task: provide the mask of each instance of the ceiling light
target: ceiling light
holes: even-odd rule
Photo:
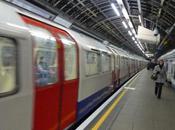
[[[128,31],[128,33],[131,37],[132,35],[131,31]]]
[[[132,40],[135,40],[134,36],[133,38],[132,36]]]
[[[137,44],[137,41],[134,42]]]
[[[129,19],[129,17],[127,12],[125,8],[123,6],[122,11],[123,15],[128,21]]]
[[[143,46],[141,45],[143,44],[139,44],[142,49],[144,50]]]
[[[128,28],[125,22],[123,20],[122,23],[126,29]]]
[[[111,3],[111,6],[117,15],[118,16],[120,16],[119,10],[118,10],[114,4],[115,3]]]
[[[139,44],[142,49],[144,50],[144,48],[140,41],[138,41]]]
[[[138,15],[140,23],[142,23],[141,16],[142,15]]]
[[[141,47],[139,46],[138,46],[141,51],[143,51]]]
[[[128,23],[130,28],[133,28],[133,26],[130,20]]]
[[[115,0],[117,1],[119,5],[123,5],[123,1],[121,0]]]
[[[142,44],[139,44],[139,45],[142,49],[143,51],[144,49],[143,47]]]
[[[135,35],[136,33],[134,29],[133,28],[132,31]]]

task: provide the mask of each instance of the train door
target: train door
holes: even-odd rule
[[[124,55],[124,60],[123,58],[124,62],[124,67],[125,65],[124,70],[125,73],[124,74],[124,80],[125,82],[128,76],[128,66],[127,59]]]
[[[171,76],[172,74],[171,79],[171,81],[170,79],[171,83],[171,86],[175,88],[175,62],[172,62],[171,71]]]
[[[167,62],[167,80],[171,82],[172,72],[171,74],[172,64],[173,60],[172,59],[168,59]]]
[[[131,65],[131,60],[128,56],[126,59],[127,60],[128,72],[128,79],[131,75],[131,68],[130,63]]]
[[[117,86],[119,86],[119,82],[120,72],[120,57],[117,53],[116,58],[115,64],[116,72],[116,76]]]
[[[60,126],[61,130],[65,128],[69,125],[70,125],[76,121],[77,111],[78,90],[79,78],[78,72],[79,70],[78,50],[78,46],[74,40],[69,34],[64,31],[54,28],[53,31],[56,38],[57,36],[57,41],[60,42],[62,42],[63,48],[63,57],[62,61],[63,65],[62,74],[63,84],[61,94],[61,106],[60,104],[61,113],[60,118],[61,118],[60,122]]]
[[[112,83],[114,87],[115,90],[116,84],[116,76],[115,63],[116,60],[115,55],[113,52],[111,55],[111,63],[112,77]]]
[[[134,72],[133,68],[134,70],[133,63],[133,59],[131,57],[131,76],[133,76],[133,70]]]
[[[52,35],[50,26],[48,26],[45,24],[35,20],[25,17],[23,17],[24,21],[28,24],[29,30],[33,38],[34,45],[33,48],[33,57],[34,81],[35,85],[34,110],[34,121],[33,130],[58,130],[59,126],[59,121],[60,109],[59,107],[61,99],[60,90],[61,92],[61,80],[60,76],[61,70],[61,66],[60,62],[61,52],[58,47],[61,44],[57,42],[54,36]]]
[[[112,49],[112,51],[114,55],[114,64],[113,62],[114,66],[114,68],[115,72],[114,70],[115,74],[115,87],[118,87],[119,85],[119,56],[116,50]]]

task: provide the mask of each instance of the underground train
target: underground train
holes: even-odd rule
[[[24,11],[21,11],[17,9],[0,2],[0,83],[0,129],[5,130],[62,130],[69,127],[76,122],[83,118],[108,96],[115,91],[127,80],[132,76],[145,67],[146,62],[143,58],[127,52],[112,45],[108,46],[97,40],[54,23]]]
[[[163,55],[159,58],[160,59],[158,60],[163,59],[165,63],[167,78],[167,81],[170,83],[173,88],[175,88],[175,49],[173,49],[173,50]]]

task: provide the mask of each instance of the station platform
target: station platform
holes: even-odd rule
[[[151,71],[144,69],[136,75],[125,84],[123,88],[116,95],[107,106],[100,109],[100,108],[93,113],[90,117],[77,128],[77,130],[87,129],[88,130],[175,130],[175,90],[167,85],[165,84],[162,91],[162,97],[161,99],[157,99],[157,98],[154,94],[154,83],[155,82],[150,79],[151,73]]]

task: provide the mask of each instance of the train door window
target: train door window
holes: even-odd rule
[[[115,59],[115,67],[118,68],[119,66],[119,59],[118,58],[120,57],[116,56]]]
[[[111,67],[110,68],[111,64],[111,56],[110,55],[106,53],[102,53],[101,56],[101,62],[102,68],[102,72],[105,72],[110,71]]]
[[[166,73],[168,70],[168,63],[169,62],[165,61],[165,65]]]
[[[171,77],[173,74],[173,64],[171,62],[171,68],[170,66],[171,70]]]
[[[86,76],[89,76],[97,74],[100,72],[100,54],[96,52],[90,51],[86,51],[85,54],[86,54],[86,58],[84,59],[86,59],[86,63],[85,68]]]
[[[14,40],[8,38],[2,37],[0,37],[0,96],[5,96],[3,95],[14,93],[15,90],[17,90],[17,81],[16,73],[17,67],[16,68],[17,57],[16,55],[17,51],[16,45],[14,41]]]
[[[58,56],[56,44],[56,40],[49,31],[43,28],[38,27],[31,25],[29,25],[31,34],[34,38],[35,43],[34,54],[35,72],[35,83],[39,86],[44,86],[56,83],[58,80],[58,75],[57,71],[58,65]]]
[[[112,55],[111,58],[111,66],[113,72],[115,65],[115,55]]]
[[[175,81],[175,65],[174,63],[172,69],[173,67],[173,77]]]
[[[77,78],[77,60],[76,45],[74,41],[73,41],[71,37],[60,34],[58,34],[61,39],[62,43],[63,41],[64,47],[64,62],[65,66],[64,69],[65,67],[64,72],[65,80],[72,80]]]

